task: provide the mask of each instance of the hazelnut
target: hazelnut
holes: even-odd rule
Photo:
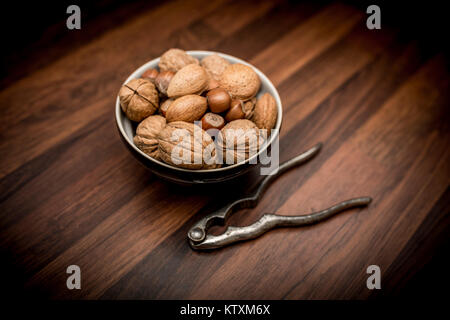
[[[230,107],[231,100],[230,96],[227,91],[222,88],[216,88],[214,89],[209,91],[206,96],[207,98],[209,107],[212,112],[216,113],[220,113],[225,111],[229,109]]]
[[[142,74],[141,78],[150,80],[153,83],[155,83],[155,80],[159,73],[156,69],[148,69]]]
[[[206,131],[210,129],[217,129],[219,130],[223,128],[225,124],[225,120],[219,115],[209,112],[211,113],[206,113],[203,117],[201,121],[202,123],[202,129]]]
[[[210,77],[208,84],[208,91],[212,90],[216,88],[220,87],[220,83],[216,80],[214,78]]]
[[[244,105],[242,101],[243,100],[235,99],[231,101],[231,106],[229,110],[225,116],[225,120],[228,122],[232,122],[231,121],[245,118]]]
[[[174,100],[172,99],[168,99],[166,100],[161,104],[160,109],[161,110],[159,110],[161,114],[165,117],[166,117],[166,114],[168,109]]]
[[[170,71],[164,71],[159,73],[155,79],[155,84],[157,88],[162,95],[167,96],[167,90],[169,86],[170,81],[171,81],[175,74],[174,72]]]

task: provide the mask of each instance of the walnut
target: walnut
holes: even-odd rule
[[[171,71],[175,73],[187,65],[192,64],[199,64],[199,61],[195,58],[189,55],[184,51],[180,49],[172,48],[167,51],[162,55],[158,64],[160,71]]]
[[[159,134],[164,128],[166,125],[166,120],[163,116],[157,115],[152,115],[143,120],[138,126],[136,130],[136,134],[133,140],[135,145],[141,150],[152,158],[159,159],[158,146],[158,142],[157,138]]]
[[[244,105],[243,109],[244,109],[245,118],[250,120],[253,116],[257,99],[255,97],[245,102]]]
[[[233,164],[241,162],[249,158],[258,152],[259,148],[264,141],[263,137],[261,136],[258,128],[252,121],[245,119],[238,119],[230,122],[224,126],[217,140],[219,154],[223,159],[224,162],[228,164]]]
[[[259,90],[261,85],[261,81],[255,71],[250,67],[246,65],[237,63],[229,66],[224,70],[220,78],[220,86],[229,92],[233,99],[240,99],[244,101],[248,100],[252,98],[256,95]]]
[[[221,76],[224,71],[230,64],[227,60],[216,54],[214,54],[206,57],[202,59],[201,64],[212,78],[213,79],[217,81],[219,81]]]
[[[127,118],[133,121],[138,122],[155,113],[159,105],[159,100],[158,93],[153,83],[147,79],[133,79],[121,87],[119,94],[120,105]]]
[[[159,154],[161,160],[171,165],[188,169],[211,169],[217,167],[216,160],[216,150],[215,145],[211,137],[203,130],[195,124],[182,121],[176,121],[167,124],[165,128],[160,133],[158,137],[159,142],[158,146]]]

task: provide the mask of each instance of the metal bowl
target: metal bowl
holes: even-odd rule
[[[202,170],[193,170],[175,167],[160,161],[154,159],[148,156],[134,145],[133,140],[137,124],[129,120],[122,111],[120,105],[119,96],[116,100],[115,113],[116,123],[122,140],[129,150],[138,160],[155,174],[162,178],[175,183],[188,185],[197,184],[217,183],[230,180],[239,176],[246,172],[257,164],[253,158],[257,157],[263,152],[269,151],[272,143],[278,136],[282,121],[282,104],[278,92],[270,80],[258,69],[246,62],[238,58],[228,55],[216,52],[208,51],[187,51],[188,54],[200,60],[208,55],[217,54],[224,58],[233,64],[238,63],[244,64],[253,68],[258,75],[261,81],[261,88],[258,94],[258,97],[264,93],[269,92],[275,99],[277,104],[278,116],[274,131],[268,140],[262,147],[257,154],[243,162],[216,169]],[[159,57],[146,63],[140,67],[129,76],[124,83],[126,83],[132,79],[140,78],[146,69],[158,67]]]

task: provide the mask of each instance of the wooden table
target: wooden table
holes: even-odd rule
[[[152,4],[134,3],[114,8],[87,20],[80,31],[68,31],[63,22],[43,35],[20,65],[11,66],[1,84],[1,164],[0,243],[3,267],[10,271],[8,278],[17,293],[35,297],[71,299],[161,299],[363,299],[394,294],[430,261],[448,237],[450,163],[449,70],[447,57],[439,48],[424,46],[410,33],[383,25],[382,30],[367,30],[365,12],[348,4],[290,4],[283,1],[179,1]],[[205,253],[192,251],[186,240],[186,232],[194,222],[221,204],[247,192],[261,177],[254,172],[231,184],[205,188],[185,188],[165,183],[143,167],[130,155],[119,138],[113,114],[116,96],[122,82],[135,69],[172,47],[220,51],[245,59],[263,71],[279,90],[284,110],[280,144],[282,162],[321,141],[325,144],[322,152],[311,162],[280,177],[267,192],[257,208],[236,213],[229,222],[233,225],[246,225],[258,219],[263,213],[302,214],[325,208],[344,199],[367,195],[375,200],[368,208],[346,212],[316,226],[275,230],[256,240]],[[382,290],[368,291],[366,267],[377,264],[381,269]],[[73,264],[81,267],[82,290],[68,290],[66,268]]]

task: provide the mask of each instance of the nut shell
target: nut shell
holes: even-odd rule
[[[210,75],[209,77],[207,91],[213,90],[214,89],[220,87],[220,83],[217,80],[213,79]]]
[[[220,56],[216,54],[214,54],[206,57],[201,60],[201,66],[205,68],[205,69],[212,78],[218,81],[219,81],[221,76],[224,71],[230,64],[227,60]]]
[[[195,64],[191,64],[186,66],[177,72],[171,80],[167,90],[167,95],[172,98],[192,94],[200,94],[207,89],[209,82],[209,78],[205,70],[200,66]]]
[[[189,55],[185,51],[176,48],[172,48],[167,51],[162,55],[158,64],[160,71],[171,71],[175,73],[180,70],[184,67],[190,64],[199,64],[199,61],[195,58]]]
[[[159,115],[153,115],[148,117],[138,124],[136,131],[136,134],[133,140],[135,145],[141,150],[148,155],[156,159],[159,159],[158,146],[158,140],[157,138],[159,134],[164,128],[166,125],[166,119]]]
[[[166,99],[160,106],[159,111],[162,116],[166,117],[166,114],[168,109],[174,100],[172,99]]]
[[[225,111],[229,109],[230,107],[231,102],[231,98],[227,91],[221,88],[216,88],[214,89],[209,91],[206,96],[209,107],[212,112],[216,113],[220,113]]]
[[[154,83],[156,87],[163,97],[167,95],[167,91],[170,83],[175,74],[174,72],[170,71],[163,71],[156,76]]]
[[[206,131],[210,129],[217,129],[219,130],[223,128],[225,124],[225,122],[224,118],[217,114],[209,112],[204,115],[201,122],[202,126],[202,129]]]
[[[120,105],[127,118],[135,122],[139,122],[151,115],[155,113],[159,105],[159,100],[158,93],[153,83],[147,79],[133,79],[121,87],[119,94]]]
[[[259,130],[255,124],[251,121],[246,119],[239,119],[227,123],[221,131],[217,141],[219,156],[223,157],[223,161],[228,164],[233,164],[241,162],[249,158],[258,152],[259,148],[263,142],[263,137],[260,136]]]
[[[217,167],[216,162],[216,150],[214,142],[208,134],[198,126],[194,124],[181,121],[168,123],[165,128],[161,131],[158,137],[158,149],[161,160],[171,165],[188,169],[211,169]]]
[[[227,67],[222,74],[219,82],[222,87],[229,92],[232,98],[240,99],[244,101],[248,100],[255,96],[260,89],[261,83],[259,78],[255,71],[250,67],[246,65],[240,64],[234,64]]]
[[[187,95],[181,97],[177,99],[172,102],[167,110],[166,115],[167,122],[182,121],[189,122],[193,122],[200,119],[207,110],[207,102],[206,98],[201,96],[195,95]]]
[[[275,99],[271,94],[265,93],[258,99],[255,108],[252,119],[251,120],[256,124],[258,128],[270,130],[270,129],[274,128],[277,118],[277,113],[278,113]]]
[[[244,103],[244,110],[245,118],[247,119],[251,119],[253,116],[257,100],[255,97],[249,100]]]
[[[244,105],[242,101],[243,100],[235,99],[231,101],[231,106],[228,112],[226,113],[225,118],[227,122],[230,122],[236,120],[245,118]]]
[[[159,73],[156,69],[148,69],[142,74],[141,78],[147,79],[151,81],[153,83],[155,83],[155,80]]]

